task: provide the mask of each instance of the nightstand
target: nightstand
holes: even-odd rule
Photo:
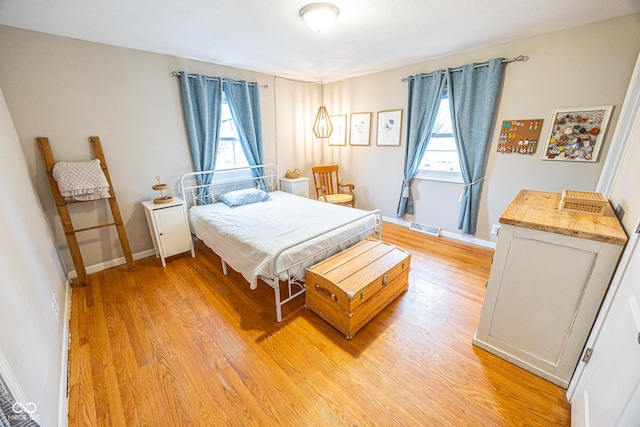
[[[187,217],[185,201],[173,196],[173,201],[165,204],[156,204],[151,201],[143,202],[145,213],[153,241],[156,257],[160,257],[162,262],[162,266],[166,268],[166,263],[165,258],[182,253],[190,250],[192,257],[195,257],[195,253],[192,239]]]
[[[280,178],[280,187],[281,191],[287,192],[293,194],[303,197],[308,198],[309,196],[309,178],[302,177],[298,178]]]

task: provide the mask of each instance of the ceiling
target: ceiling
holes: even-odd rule
[[[310,30],[299,17],[298,12],[310,0],[0,0],[0,24],[84,40],[214,63],[307,81],[320,80],[328,82],[402,66],[460,52],[639,12],[640,1],[636,0],[399,0],[332,0],[341,12],[332,29],[324,33],[316,33]]]

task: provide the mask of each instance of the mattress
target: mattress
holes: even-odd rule
[[[376,224],[375,214],[359,209],[347,208],[305,198],[279,191],[269,193],[271,198],[264,202],[238,206],[232,208],[222,203],[191,207],[188,214],[192,232],[228,264],[248,281],[252,289],[256,288],[259,277],[286,279],[293,274],[300,279],[304,274],[304,269],[318,261],[313,255],[346,239],[348,243],[343,246],[350,246],[366,236],[357,236]],[[293,245],[290,249],[285,249],[274,264],[274,256],[280,251]],[[290,271],[284,271],[287,267],[302,262]],[[322,257],[326,258],[339,249],[335,249]]]

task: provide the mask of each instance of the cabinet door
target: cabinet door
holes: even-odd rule
[[[567,338],[570,332],[597,256],[596,251],[579,249],[580,242],[572,239],[565,242],[550,242],[542,239],[553,237],[524,230],[523,235],[518,236],[520,230],[516,228],[507,259],[502,274],[499,293],[496,302],[490,334],[491,339],[501,341],[512,348],[513,354],[537,364],[549,372],[554,372],[564,351]],[[576,362],[582,348],[574,349]],[[585,242],[582,247],[588,247],[589,242]],[[569,378],[575,364],[568,374]]]
[[[621,247],[610,244],[503,224],[497,244],[478,329],[473,343],[557,384],[566,388],[573,373],[607,287],[620,252]]]
[[[166,257],[181,253],[186,251],[191,250],[191,236],[188,228],[186,215],[183,206],[179,205],[161,209],[154,210],[155,221],[158,229],[158,238],[162,253]]]

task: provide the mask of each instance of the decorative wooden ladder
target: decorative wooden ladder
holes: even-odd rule
[[[129,271],[135,271],[135,265],[113,187],[100,141],[97,136],[91,136],[90,140],[95,157],[100,160],[100,164],[109,186],[110,197],[108,199],[114,222],[80,229],[74,229],[67,204],[80,203],[84,201],[66,200],[61,194],[57,183],[53,177],[53,168],[55,164],[49,143],[48,138],[42,137],[36,138],[42,155],[48,179],[74,265],[78,277],[78,281],[81,286],[89,285],[88,277],[75,233],[111,226],[116,226],[119,238]]]

